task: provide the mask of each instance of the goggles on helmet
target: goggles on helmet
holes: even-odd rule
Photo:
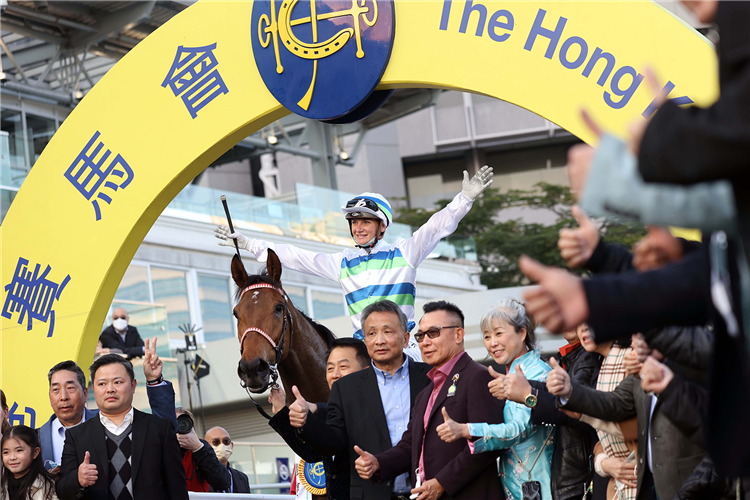
[[[345,207],[346,209],[357,208],[365,209],[361,212],[348,212],[346,216],[347,219],[352,218],[374,218],[378,218],[381,214],[385,219],[387,225],[391,224],[388,217],[374,201],[366,198],[356,198],[348,201]]]

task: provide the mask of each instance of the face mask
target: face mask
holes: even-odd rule
[[[219,461],[228,461],[233,452],[233,444],[231,447],[222,443],[217,446],[211,446],[214,450]]]
[[[119,331],[125,331],[128,325],[127,320],[122,318],[118,318],[113,321],[113,325],[115,329]]]

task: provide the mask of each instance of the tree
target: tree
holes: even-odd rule
[[[511,190],[505,193],[488,189],[474,204],[473,208],[461,222],[453,237],[471,237],[475,239],[479,263],[482,269],[481,282],[490,288],[510,287],[528,285],[528,281],[518,268],[518,258],[525,254],[547,265],[566,267],[557,247],[558,234],[561,228],[578,227],[570,211],[574,201],[568,187],[539,182],[532,191]],[[603,219],[599,224],[602,233],[608,242],[622,244],[630,248],[647,233],[645,228],[635,224],[620,224]],[[556,219],[553,224],[527,223],[520,219],[502,221],[499,217],[500,211],[515,207],[523,207],[548,210]],[[402,209],[396,221],[418,227],[425,223],[433,214],[447,205],[451,200],[440,200],[435,210],[415,209]]]

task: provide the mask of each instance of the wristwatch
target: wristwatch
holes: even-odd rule
[[[534,388],[532,388],[530,394],[525,397],[524,403],[526,406],[533,409],[537,404],[538,400],[538,389]]]

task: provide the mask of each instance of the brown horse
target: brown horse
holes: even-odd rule
[[[238,288],[239,300],[233,314],[237,318],[241,357],[238,368],[238,374],[243,384],[250,392],[259,393],[265,392],[279,374],[287,396],[292,397],[292,386],[296,385],[305,399],[312,402],[327,402],[329,390],[326,380],[326,355],[335,337],[332,332],[297,310],[284,291],[280,280],[282,271],[281,263],[273,250],[269,249],[265,270],[259,275],[248,275],[239,257],[234,255],[231,266],[232,276]]]

